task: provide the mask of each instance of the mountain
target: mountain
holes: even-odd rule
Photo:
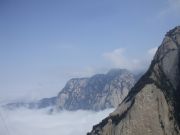
[[[130,89],[134,86],[135,82],[135,78],[134,75],[127,70],[123,69],[112,69],[114,70],[110,70],[107,74],[97,74],[89,78],[75,78],[68,81],[66,85],[58,95],[57,97],[56,110],[63,110],[61,109],[70,110],[76,110],[80,109],[87,110],[104,110],[102,109],[117,107],[120,102],[126,97]]]
[[[137,77],[138,79],[139,77],[139,73],[138,75],[134,75],[127,70],[125,69],[112,69],[106,74],[97,74],[89,78],[74,78],[68,81],[64,88],[61,90],[57,96],[49,98],[44,98],[40,100],[36,101],[28,102],[23,101],[17,102],[12,102],[5,105],[4,106],[5,108],[10,109],[16,109],[22,107],[28,108],[31,109],[39,109],[48,107],[55,108],[54,111],[65,110],[76,110],[80,109],[87,110],[102,110],[108,108],[112,108],[117,107],[120,102],[126,97],[130,89],[134,86]]]
[[[180,135],[180,73],[180,25],[171,30],[166,34],[164,39],[161,45],[158,49],[150,66],[148,70],[135,85],[127,96],[114,112],[111,113],[108,117],[103,120],[98,125],[94,126],[92,131],[87,135]]]
[[[53,97],[49,98],[44,98],[40,100],[31,102],[20,101],[16,102],[9,103],[3,106],[4,107],[8,109],[15,109],[23,107],[31,109],[40,109],[48,107],[52,107],[53,108],[55,106],[56,100],[57,97]]]

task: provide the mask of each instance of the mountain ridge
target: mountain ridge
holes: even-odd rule
[[[126,96],[130,89],[134,84],[138,77],[137,77],[129,71],[125,69],[111,69],[105,74],[96,74],[90,77],[74,78],[68,80],[66,84],[62,90],[60,91],[58,95],[53,97],[40,99],[41,100],[31,101],[25,101],[11,102],[3,106],[8,109],[15,109],[23,107],[25,108],[32,109],[40,109],[48,107],[52,108],[51,110],[57,111],[66,110],[77,110],[81,109],[86,110],[93,110],[97,111],[99,110],[103,110],[107,108],[113,108],[117,106],[124,98]],[[68,101],[63,101],[64,95],[68,95],[69,97]],[[84,96],[84,100],[77,102],[78,98]],[[84,101],[88,99],[86,97],[91,94],[92,94],[88,101]],[[113,94],[114,96],[116,92],[118,96],[117,96],[113,98]],[[98,97],[98,101],[93,100],[96,97]],[[57,98],[61,96],[62,96],[60,100],[62,101],[57,100],[59,99]],[[102,93],[103,89],[105,91]],[[108,97],[110,98],[105,98]],[[101,99],[104,98],[103,100]]]
[[[134,85],[135,81],[134,75],[127,70],[123,69],[117,69],[113,70],[110,70],[108,73],[104,74],[97,74],[89,78],[81,78],[77,80],[78,79],[72,79],[68,81],[66,85],[59,94],[57,100],[57,110],[63,110],[61,109],[72,110],[84,109],[87,110],[102,110],[108,108],[116,107],[124,98],[132,87]],[[73,97],[72,95],[73,92]]]

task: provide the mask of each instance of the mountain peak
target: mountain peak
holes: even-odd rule
[[[135,78],[133,74],[128,71],[124,69],[112,69],[106,74],[98,74],[91,76],[93,77],[83,79],[81,78],[71,79],[62,90],[58,95],[57,99],[57,103],[56,110],[66,109],[67,110],[75,110],[79,109],[92,110],[102,110],[108,108],[113,108],[118,106],[118,105],[126,96],[131,88],[134,86],[135,82]]]
[[[166,55],[170,52],[168,51],[172,51],[178,49],[179,49],[180,45],[180,26],[178,26],[168,32],[167,33],[164,39],[163,40],[162,45],[159,47],[157,53],[156,51],[155,59],[153,59],[157,61],[160,60]]]
[[[117,108],[114,112],[113,112],[99,124],[93,127],[93,129],[88,135],[142,135],[146,134],[147,135],[180,135],[180,97],[180,52],[179,48],[180,44],[180,27],[178,26],[168,32],[165,37],[161,45],[158,49],[152,62],[148,70],[135,85],[121,104]]]
[[[166,36],[170,36],[170,37],[175,35],[180,34],[180,26],[176,26],[176,27],[166,33]]]

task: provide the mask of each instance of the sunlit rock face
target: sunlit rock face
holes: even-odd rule
[[[66,85],[63,89],[58,95],[57,99],[56,108],[55,110],[63,110],[61,109],[70,110],[76,110],[80,109],[87,110],[102,110],[108,108],[113,108],[118,106],[127,95],[130,89],[134,86],[135,82],[135,78],[134,75],[127,70],[123,69],[114,69],[105,74],[98,74],[93,76],[89,78],[77,78],[69,80]]]
[[[148,70],[135,85],[130,92],[123,102],[119,105],[115,111],[111,113],[108,117],[103,120],[98,125],[94,126],[92,131],[87,135],[180,135],[180,129],[179,131],[180,123],[180,27],[178,26],[171,30],[166,34],[164,39],[161,45],[158,49],[150,66]]]

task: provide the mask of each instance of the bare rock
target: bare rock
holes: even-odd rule
[[[148,70],[135,85],[132,89],[128,95],[124,100],[117,108],[117,109],[101,122],[98,125],[94,126],[92,131],[87,135],[180,135],[180,97],[180,36],[180,27],[178,26],[171,30],[167,33],[152,62]]]
[[[80,109],[87,110],[102,110],[108,108],[114,108],[118,106],[127,95],[128,94],[130,89],[134,86],[135,82],[135,78],[134,75],[127,70],[123,69],[114,69],[105,74],[98,74],[93,76],[89,78],[77,78],[69,80],[66,85],[58,95],[57,100],[56,106],[56,110],[63,110],[61,109],[70,110],[76,110]]]

